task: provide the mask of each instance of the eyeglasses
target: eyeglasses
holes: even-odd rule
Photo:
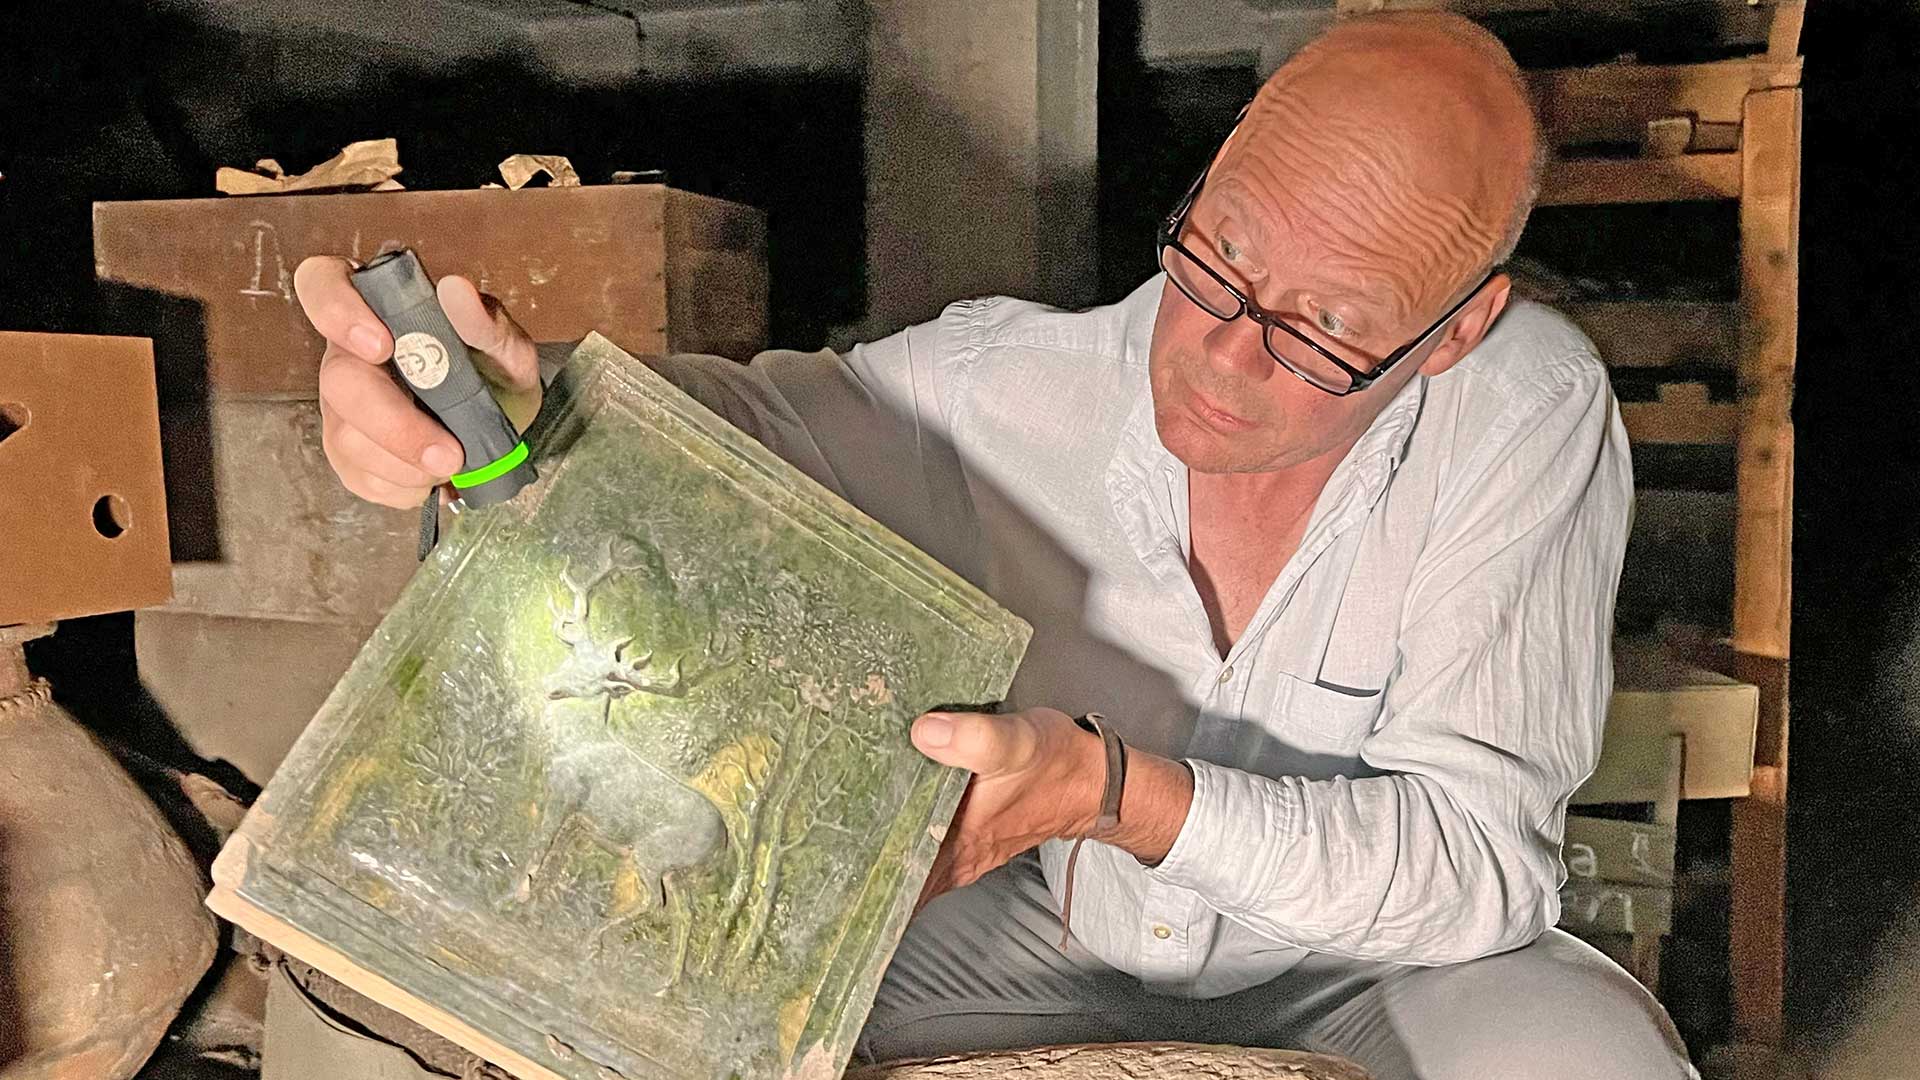
[[[1431,338],[1491,281],[1496,271],[1492,271],[1411,342],[1391,352],[1368,370],[1353,366],[1291,325],[1288,320],[1300,318],[1261,308],[1179,239],[1187,220],[1211,170],[1211,160],[1162,224],[1157,243],[1159,265],[1187,299],[1216,319],[1228,323],[1244,315],[1262,328],[1264,346],[1274,361],[1306,383],[1334,396],[1344,396],[1366,389]],[[1246,115],[1248,106],[1242,108],[1234,124],[1235,130]]]

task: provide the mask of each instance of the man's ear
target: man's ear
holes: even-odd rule
[[[1433,376],[1444,373],[1478,346],[1506,306],[1510,296],[1512,281],[1506,274],[1497,274],[1454,318],[1439,344],[1421,364],[1418,370],[1422,375]]]

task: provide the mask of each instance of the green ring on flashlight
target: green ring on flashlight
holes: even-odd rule
[[[455,488],[465,489],[477,487],[509,472],[526,460],[529,455],[529,447],[525,441],[521,441],[509,452],[493,462],[478,469],[453,475],[450,479]]]

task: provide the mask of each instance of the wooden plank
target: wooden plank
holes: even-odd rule
[[[1571,879],[1559,890],[1562,909],[1558,925],[1577,935],[1596,934],[1663,935],[1670,931],[1672,918],[1672,889],[1667,887],[1626,885],[1606,882]]]
[[[1745,97],[1750,91],[1799,86],[1802,64],[1797,57],[1788,60],[1738,59],[1687,65],[1610,64],[1591,67],[1525,72],[1547,140],[1555,146],[1595,143],[1639,144],[1649,120],[1689,114],[1699,123],[1740,123]]]
[[[1804,0],[1779,0],[1774,10],[1768,33],[1767,55],[1769,60],[1785,61],[1798,56],[1805,7]]]
[[[135,615],[135,646],[141,683],[198,755],[232,764],[263,787],[368,637],[372,628],[284,620],[209,616],[179,611],[147,610]]]
[[[704,264],[688,263],[691,280],[669,280],[662,225],[669,197],[697,209],[705,249],[758,253],[764,249],[764,214],[746,207],[674,193],[659,185],[607,185],[567,188],[375,193],[97,203],[94,208],[95,265],[108,324],[155,339],[162,399],[199,400],[209,396],[312,399],[323,342],[310,328],[292,291],[292,273],[305,256],[327,253],[365,259],[383,250],[412,245],[433,275],[464,274],[498,297],[537,341],[575,340],[596,329],[641,354],[668,348],[669,295],[713,293],[743,314],[711,339],[699,325],[673,328],[676,345],[690,351],[738,350],[756,318],[765,335],[765,281],[733,276],[703,279]]]
[[[1737,450],[1737,551],[1733,645],[1737,651],[1785,659],[1789,654],[1792,491],[1794,440],[1791,410],[1797,344],[1799,184],[1801,100],[1797,89],[1759,93],[1749,97],[1743,151],[1745,192],[1741,204],[1741,306],[1744,326],[1739,367],[1740,411]]]
[[[1715,403],[1710,400],[1707,386],[1699,383],[1663,384],[1656,402],[1620,402],[1621,414],[1632,442],[1689,445],[1733,444],[1739,427],[1740,407],[1731,403]]]
[[[151,343],[142,339],[38,333],[0,333],[0,552],[0,625],[49,621],[126,610],[164,601],[170,594],[168,508],[162,481],[163,447],[156,410]]]
[[[1575,158],[1551,162],[1543,179],[1539,202],[1543,206],[1698,201],[1739,198],[1741,171],[1738,154],[1703,153],[1664,158]]]
[[[1739,367],[1743,409],[1737,452],[1736,564],[1733,647],[1737,652],[1784,660],[1790,654],[1791,536],[1794,435],[1790,412],[1797,351],[1798,247],[1802,105],[1799,90],[1774,90],[1748,96],[1743,117],[1743,196],[1741,208],[1741,299],[1745,329]],[[1751,797],[1736,803],[1733,812],[1731,943],[1734,1025],[1740,1042],[1779,1046],[1783,1038],[1785,958],[1786,826],[1788,718],[1784,664],[1757,752]],[[1777,23],[1770,48],[1776,55],[1797,48],[1798,16]]]
[[[1569,815],[1566,821],[1563,858],[1570,876],[1581,880],[1636,885],[1673,885],[1676,832],[1672,825],[1634,822]]]
[[[216,400],[202,407],[168,407],[162,415],[174,553],[174,596],[165,609],[211,615],[270,617],[361,626],[376,623],[417,567],[418,511],[385,508],[360,500],[341,486],[323,458],[317,402]]]
[[[1611,367],[1632,368],[1692,364],[1729,369],[1735,366],[1739,339],[1739,310],[1736,304],[1704,302],[1623,301],[1615,302],[1568,302],[1555,305],[1592,339],[1602,359]]]
[[[1756,687],[1758,691],[1757,721],[1754,759],[1756,767],[1769,766],[1783,767],[1786,763],[1787,708],[1791,661],[1733,651],[1723,640],[1710,643],[1699,643],[1681,651],[1695,664]]]
[[[1758,690],[1719,674],[1683,664],[1662,647],[1623,639],[1613,646],[1616,677],[1600,758],[1595,774],[1572,796],[1572,806],[1605,803],[1656,803],[1663,799],[1668,759],[1667,737],[1678,734],[1686,739],[1681,799],[1735,798],[1748,792],[1752,769]]]
[[[1744,195],[1741,208],[1742,305],[1745,325],[1740,370],[1742,421],[1737,453],[1737,534],[1733,648],[1739,652],[1785,660],[1790,644],[1792,474],[1794,439],[1790,413],[1796,350],[1801,97],[1798,90],[1776,90],[1749,96],[1743,123]],[[1730,957],[1735,1037],[1739,1042],[1779,1047],[1784,1037],[1786,842],[1788,717],[1783,666],[1777,712],[1751,781],[1752,796],[1734,804],[1731,866]]]
[[[1779,1047],[1784,1039],[1785,913],[1787,824],[1786,819],[1787,771],[1782,767],[1764,766],[1754,769],[1750,797],[1734,802],[1732,817],[1732,893],[1730,907],[1730,958],[1735,1038],[1740,1042]]]

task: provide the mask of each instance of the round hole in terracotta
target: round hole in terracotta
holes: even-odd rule
[[[4,442],[7,438],[26,427],[31,422],[31,411],[22,403],[14,401],[0,401],[0,442]]]
[[[126,501],[115,493],[101,496],[94,504],[92,517],[95,529],[105,538],[114,539],[123,534],[131,525],[130,509]]]

